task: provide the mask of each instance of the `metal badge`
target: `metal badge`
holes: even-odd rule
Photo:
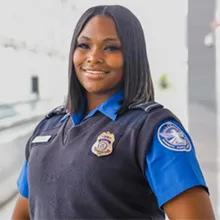
[[[91,150],[92,150],[93,153],[99,157],[101,156],[105,156],[111,154],[113,150],[113,144],[115,140],[115,138],[114,134],[113,134],[108,131],[109,132],[104,132],[98,136],[97,140],[96,141],[93,145]]]

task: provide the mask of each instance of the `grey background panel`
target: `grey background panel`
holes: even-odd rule
[[[209,187],[211,200],[217,215],[218,199],[218,190],[217,177],[218,173],[217,164],[217,125],[216,80],[216,70],[215,47],[208,47],[204,45],[204,37],[211,31],[209,25],[214,18],[215,8],[215,0],[188,0],[188,31],[187,35],[188,39],[188,95],[189,107],[188,111],[189,121],[189,130],[194,142],[198,158],[206,180]]]
[[[215,75],[215,47],[206,47],[204,44],[204,38],[206,34],[210,32],[209,23],[213,20],[215,11],[215,0],[190,0],[188,4],[188,46],[189,54],[188,52],[189,75],[189,101],[197,102],[204,105],[212,111],[216,111],[216,98]]]

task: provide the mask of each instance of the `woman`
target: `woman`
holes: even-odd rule
[[[20,195],[13,213],[13,219],[158,219],[165,219],[165,213],[172,219],[214,219],[206,184],[197,161],[192,141],[178,119],[168,110],[159,104],[154,102],[154,94],[147,56],[144,34],[139,21],[129,10],[121,6],[97,6],[87,10],[78,21],[72,39],[69,62],[69,87],[67,105],[65,109],[55,109],[38,125],[34,133],[27,143],[26,152],[26,161],[19,178],[18,185]]]

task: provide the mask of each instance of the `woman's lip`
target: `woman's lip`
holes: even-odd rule
[[[91,73],[96,74],[108,73],[109,71],[97,69],[83,69],[83,71],[93,74]]]

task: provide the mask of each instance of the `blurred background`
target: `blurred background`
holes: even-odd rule
[[[0,219],[10,219],[11,214],[17,193],[16,182],[24,160],[25,143],[39,120],[49,111],[55,107],[63,104],[66,98],[68,73],[68,55],[72,34],[79,16],[90,6],[101,4],[120,4],[130,8],[135,15],[140,19],[145,33],[149,60],[156,93],[156,99],[174,112],[182,121],[184,125],[191,135],[195,146],[198,158],[210,190],[210,194],[215,213],[220,219],[220,195],[218,187],[220,183],[220,75],[220,29],[219,25],[220,19],[220,0],[183,0],[179,1],[173,0],[135,0],[95,0],[91,2],[87,0],[0,0],[0,7]]]

